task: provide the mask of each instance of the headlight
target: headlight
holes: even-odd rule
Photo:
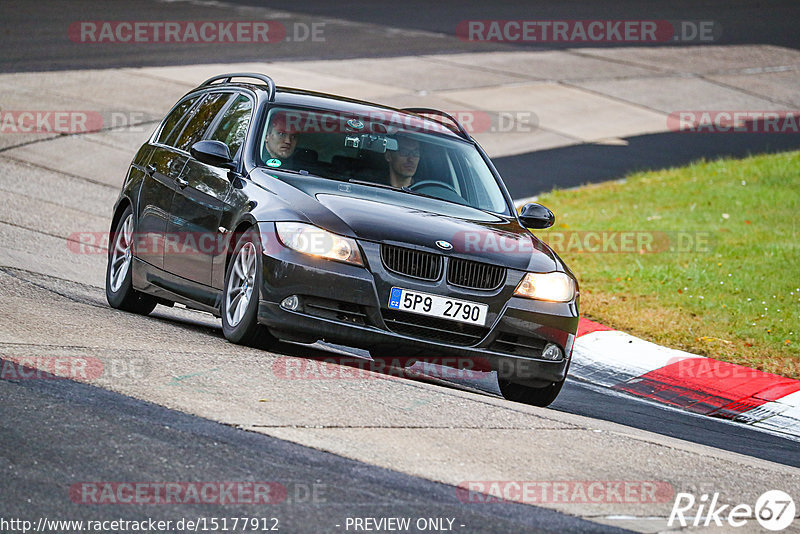
[[[312,225],[298,222],[275,222],[279,239],[286,247],[305,254],[342,262],[363,266],[363,263],[358,245],[353,239],[337,235]]]
[[[567,302],[572,300],[575,295],[575,283],[573,279],[564,273],[560,272],[553,272],[549,273],[527,273],[520,282],[515,290],[514,295],[539,300],[562,302]]]

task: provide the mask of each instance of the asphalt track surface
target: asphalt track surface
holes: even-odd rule
[[[106,507],[101,509],[73,504],[67,494],[70,484],[87,480],[278,480],[292,487],[314,483],[325,484],[325,502],[287,502],[266,510],[291,532],[333,531],[334,518],[352,516],[457,517],[466,532],[614,532],[618,530],[539,507],[515,504],[467,505],[457,500],[452,487],[177,412],[89,385],[59,380],[0,381],[0,517],[60,517],[76,519],[160,517],[166,519],[209,515],[208,506]],[[294,1],[269,3],[271,8],[293,12],[285,20],[294,23],[329,21],[328,42],[323,50],[314,44],[271,47],[268,52],[275,59],[343,58],[468,51],[513,49],[512,45],[465,43],[452,38],[457,22],[471,18],[605,18],[715,19],[726,29],[720,44],[757,43],[800,48],[796,22],[800,17],[800,3],[775,1],[768,10],[742,2],[715,2],[696,8],[694,2],[654,2],[644,8],[628,1],[610,6],[587,2],[538,2],[535,10],[514,2],[462,2],[347,3]],[[253,48],[179,46],[132,50],[112,47],[73,47],[63,42],[64,26],[76,20],[147,20],[155,17],[194,20],[221,18],[219,9],[196,2],[153,3],[142,0],[117,4],[92,2],[3,2],[0,7],[2,21],[0,71],[9,72],[217,62],[263,59],[265,50]],[[630,139],[628,147],[582,145],[499,159],[497,163],[513,193],[533,194],[550,188],[554,182],[564,187],[619,177],[627,171],[680,164],[700,157],[786,149],[798,146],[795,136],[737,136],[736,141],[706,135],[699,144],[687,137],[662,134]],[[603,420],[799,468],[798,442],[720,421],[693,416],[604,391],[570,380],[551,409]],[[155,319],[164,327],[189,332],[201,342],[218,339],[222,333],[205,318],[193,320],[160,308]],[[96,288],[76,285],[71,294],[91,307],[102,306],[103,296]],[[51,294],[53,307],[62,305],[58,279],[44,277],[35,282]],[[252,506],[220,508],[218,516],[254,515]],[[280,345],[277,354],[297,355],[292,345]],[[407,31],[395,34],[374,28],[387,25]],[[15,277],[30,278],[27,272],[11,272]],[[435,38],[425,32],[444,34],[446,38]],[[538,175],[549,177],[538,184]]]
[[[653,170],[682,166],[701,159],[712,160],[725,157],[743,158],[752,155],[800,149],[800,134],[765,133],[726,135],[709,135],[666,132],[625,138],[625,143],[617,145],[591,144],[586,143],[493,159],[513,198],[523,198],[550,191],[553,187],[564,188],[576,187],[588,183],[597,183],[620,178],[634,172]]]
[[[0,380],[0,456],[4,478],[0,488],[0,517],[33,518],[45,517],[78,520],[151,518],[176,521],[182,518],[252,516],[279,518],[283,532],[339,532],[347,517],[453,517],[463,532],[619,532],[623,531],[536,506],[507,503],[480,504],[460,502],[454,487],[429,481],[175,411],[90,385],[66,380],[21,380]],[[550,409],[613,422],[794,467],[800,467],[797,442],[722,421],[691,415],[570,380]],[[245,505],[169,504],[155,506],[87,505],[70,500],[69,487],[82,482],[149,482],[271,481],[284,485],[291,499],[266,506]],[[58,317],[84,317],[100,331],[108,330],[104,323],[120,313],[105,307],[101,289],[17,270],[3,268],[0,278],[5,294],[35,297],[37,305],[56,310],[72,308],[68,315],[58,311]],[[155,326],[177,338],[185,336],[203,348],[223,337],[217,322],[207,314],[159,307],[149,319],[122,314],[145,337]],[[334,355],[335,346],[281,343],[271,351],[270,357],[324,358]],[[496,386],[473,392],[474,401],[497,395]],[[309,488],[318,488],[320,499],[309,499]],[[442,380],[428,380],[442,386]]]
[[[4,466],[0,491],[0,516],[36,520],[40,517],[76,520],[121,519],[137,521],[147,517],[159,520],[173,520],[218,517],[251,517],[278,519],[280,532],[344,532],[347,518],[357,516],[376,517],[451,518],[454,531],[506,534],[512,532],[585,532],[620,533],[626,530],[602,526],[547,509],[514,503],[487,503],[479,505],[461,502],[452,487],[365,464],[330,454],[166,409],[85,384],[55,380],[1,380],[0,385],[0,452]],[[206,482],[236,481],[277,482],[286,487],[286,500],[272,504],[185,504],[140,505],[120,504],[87,506],[68,497],[71,486],[85,481],[149,481],[147,480]]]
[[[800,49],[800,36],[796,24],[800,17],[800,4],[790,0],[762,3],[716,0],[699,4],[691,0],[638,2],[634,0],[601,3],[584,0],[571,1],[521,2],[506,0],[496,2],[447,0],[439,2],[412,0],[400,2],[330,2],[315,0],[282,0],[267,2],[251,0],[231,0],[226,2],[133,0],[126,2],[98,2],[94,0],[78,0],[67,3],[56,0],[37,1],[7,0],[0,4],[0,17],[5,28],[0,34],[0,49],[5,50],[0,62],[0,72],[167,65],[257,60],[316,59],[336,59],[452,52],[533,49],[557,49],[575,45],[468,42],[456,38],[456,29],[460,21],[476,19],[507,20],[543,19],[548,20],[712,20],[722,26],[722,34],[713,44],[769,44]],[[128,46],[99,44],[85,45],[65,40],[66,28],[76,21],[119,20],[248,20],[254,17],[247,7],[268,8],[292,32],[295,24],[325,23],[325,42],[286,42],[263,45],[239,44],[235,46],[171,44]],[[612,43],[591,46],[618,46]]]
[[[328,3],[311,0],[278,0],[269,4],[273,7],[324,17],[335,17],[367,23],[382,24],[390,23],[394,26],[453,35],[459,23],[466,20],[668,20],[711,20],[721,25],[722,31],[715,44],[770,44],[795,48],[800,46],[800,39],[794,23],[800,16],[800,5],[791,1],[778,1],[764,4],[742,1],[714,0],[700,3],[690,0],[669,1],[657,0],[647,2],[628,0],[601,3],[588,0],[525,2],[506,0],[487,2],[479,0],[447,0],[435,2],[420,0],[386,3],[358,2]],[[521,43],[515,46],[544,49],[572,46],[555,44]],[[232,0],[233,4],[256,5],[255,0]],[[612,42],[598,46],[618,46]]]
[[[648,401],[609,391],[578,380],[570,379],[550,409],[612,422],[794,467],[800,467],[800,447],[796,441],[726,421],[691,414]],[[64,281],[51,277],[10,269],[0,269],[0,287],[11,293],[32,293],[41,301],[54,308],[62,307],[67,300],[86,308],[80,315],[92,313],[103,313],[106,296],[97,288]],[[177,311],[159,305],[150,317],[169,329],[187,330],[197,337],[198,346],[204,346],[206,338],[215,340],[223,338],[219,320],[206,313],[185,310]],[[322,343],[313,345],[293,343],[281,343],[269,352],[281,356],[298,356],[318,359],[335,356],[342,350],[355,358],[369,358],[367,351]],[[479,395],[500,396],[496,383],[452,380],[439,380],[434,377],[426,381],[454,388],[467,388]],[[129,318],[145,328],[148,321],[141,321],[134,314]]]

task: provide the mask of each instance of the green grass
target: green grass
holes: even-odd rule
[[[557,251],[577,275],[581,285],[581,314],[662,344],[800,379],[800,151],[771,155],[760,155],[741,160],[702,161],[686,167],[631,175],[622,181],[588,186],[575,190],[556,190],[538,199],[556,213],[556,226],[536,234],[549,241],[563,237],[565,246],[572,231],[635,231],[646,237],[655,235],[655,251],[648,253],[611,253],[579,252],[580,241]],[[674,247],[678,231],[697,243],[698,237],[708,243],[686,252],[668,250],[666,235]]]

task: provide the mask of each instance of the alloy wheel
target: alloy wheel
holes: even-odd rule
[[[116,234],[112,253],[110,271],[110,285],[113,292],[119,291],[130,267],[132,255],[133,227],[133,215],[129,214],[120,229]]]
[[[256,277],[256,262],[257,252],[255,247],[252,243],[248,242],[243,245],[235,259],[226,290],[225,303],[225,311],[228,324],[233,327],[239,324],[246,311],[252,295]]]

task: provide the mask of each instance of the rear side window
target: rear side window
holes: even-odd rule
[[[171,132],[173,131],[189,109],[200,98],[196,96],[187,99],[178,104],[169,114],[166,118],[157,139],[157,143],[162,144],[166,144]]]
[[[202,102],[195,109],[179,137],[175,147],[188,152],[190,147],[196,142],[201,140],[206,130],[227,101],[233,95],[230,93],[212,93]]]
[[[243,95],[239,95],[225,113],[221,119],[217,128],[210,137],[211,140],[223,141],[229,148],[231,155],[235,156],[244,141],[251,118],[251,113],[253,105],[251,100]]]

